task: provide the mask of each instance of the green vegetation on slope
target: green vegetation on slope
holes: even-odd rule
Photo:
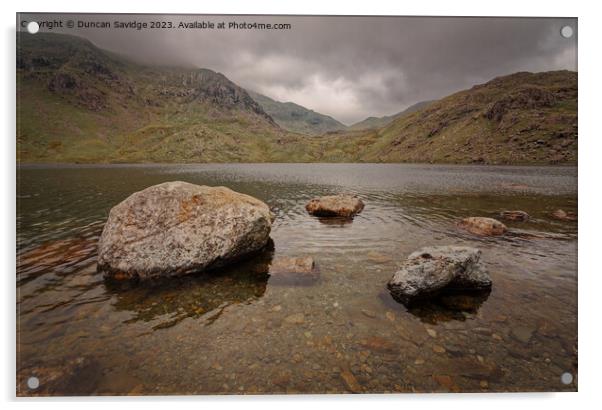
[[[378,132],[378,138],[363,158],[368,161],[395,162],[399,161],[422,162],[521,164],[536,163],[575,163],[577,159],[577,73],[566,71],[535,73],[522,72],[502,77],[457,93],[430,104],[425,108],[395,121]]]
[[[87,40],[59,34],[35,34],[19,33],[17,56],[17,159],[22,162],[74,162],[93,163],[116,162],[346,162],[547,163],[574,163],[577,158],[577,74],[573,72],[519,73],[499,78],[432,103],[412,113],[405,112],[381,129],[333,131],[314,137],[284,130],[248,93],[221,74],[205,69],[168,68],[143,66],[99,49]]]
[[[396,114],[388,116],[378,117],[369,117],[361,121],[351,125],[349,128],[351,130],[363,130],[381,128],[386,126],[396,119],[403,117],[424,108],[433,102],[430,100],[417,103],[412,105],[406,109]]]
[[[76,37],[54,34],[35,34],[19,33],[17,62],[18,160],[25,162],[87,162],[264,161],[271,152],[271,143],[287,136],[248,94],[221,74],[205,69],[192,70],[141,66],[102,51],[87,41]]]
[[[260,94],[248,90],[249,95],[258,103],[259,103],[266,113],[270,115],[279,126],[288,131],[311,135],[320,135],[329,132],[348,129],[345,125],[331,117],[308,109],[292,102],[279,102]]]

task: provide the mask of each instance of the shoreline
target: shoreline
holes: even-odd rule
[[[379,165],[440,166],[477,167],[540,167],[573,168],[578,168],[578,163],[561,163],[557,164],[543,163],[490,164],[482,163],[440,163],[418,162],[134,162],[132,163],[112,162],[81,163],[75,162],[16,162],[16,168],[55,167],[131,167],[154,166],[189,166],[212,165],[271,165],[271,164],[284,165]]]

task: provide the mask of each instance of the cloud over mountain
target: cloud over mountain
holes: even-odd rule
[[[204,67],[221,72],[238,84],[280,101],[292,101],[314,110],[330,115],[347,124],[372,116],[380,116],[395,113],[418,101],[435,99],[497,76],[519,71],[545,71],[561,69],[577,70],[577,38],[565,39],[559,34],[562,26],[569,24],[577,31],[577,19],[527,18],[443,18],[407,17],[227,16],[132,16],[98,15],[88,16],[68,15],[73,20],[120,21],[191,21],[281,23],[291,24],[291,30],[217,30],[185,29],[155,30],[59,29],[55,31],[78,35],[89,39],[98,46],[146,63]],[[54,19],[62,16],[22,14],[23,19]]]

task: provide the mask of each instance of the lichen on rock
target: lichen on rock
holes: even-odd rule
[[[261,249],[268,243],[272,216],[268,206],[256,198],[235,192],[227,188],[202,186],[177,181],[155,185],[133,194],[112,209],[99,241],[98,269],[109,279],[147,279],[155,277],[178,276],[225,265]]]
[[[474,234],[484,236],[496,236],[505,234],[507,232],[507,228],[504,224],[497,220],[492,218],[482,217],[468,217],[459,222],[458,225],[459,227],[468,231]]]
[[[349,218],[354,216],[362,211],[364,207],[364,204],[362,200],[356,196],[350,195],[332,195],[311,199],[306,206],[306,210],[312,215],[320,217],[345,217]]]
[[[406,305],[410,305],[414,302],[438,296],[442,290],[481,290],[491,288],[492,282],[487,271],[480,260],[481,251],[475,248],[459,246],[442,246],[440,247],[425,247],[409,255],[388,283],[387,287],[394,299]]]

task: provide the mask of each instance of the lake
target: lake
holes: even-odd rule
[[[132,394],[218,394],[481,391],[577,391],[577,222],[553,219],[554,209],[577,212],[577,168],[573,167],[463,166],[393,164],[214,164],[208,165],[107,165],[21,166],[17,171],[17,374],[20,387],[32,374],[39,378],[41,386],[58,371],[66,382],[54,393],[115,395]],[[167,284],[119,286],[107,284],[96,270],[96,243],[111,208],[134,192],[158,183],[176,180],[215,186],[222,185],[265,201],[276,215],[272,230],[273,249],[223,271],[174,279]],[[408,309],[391,298],[385,286],[401,262],[417,248],[434,245],[465,245],[479,248],[494,284],[491,293],[480,298]],[[275,256],[313,256],[321,274],[317,283],[300,285],[275,283],[259,268]],[[316,196],[346,192],[360,196],[367,206],[353,221],[311,217],[304,209],[308,200]],[[478,237],[456,228],[457,220],[470,216],[497,216],[501,210],[524,210],[531,216],[529,222],[505,222],[510,232],[502,237]],[[562,384],[561,375],[566,372],[576,376],[571,384]]]

